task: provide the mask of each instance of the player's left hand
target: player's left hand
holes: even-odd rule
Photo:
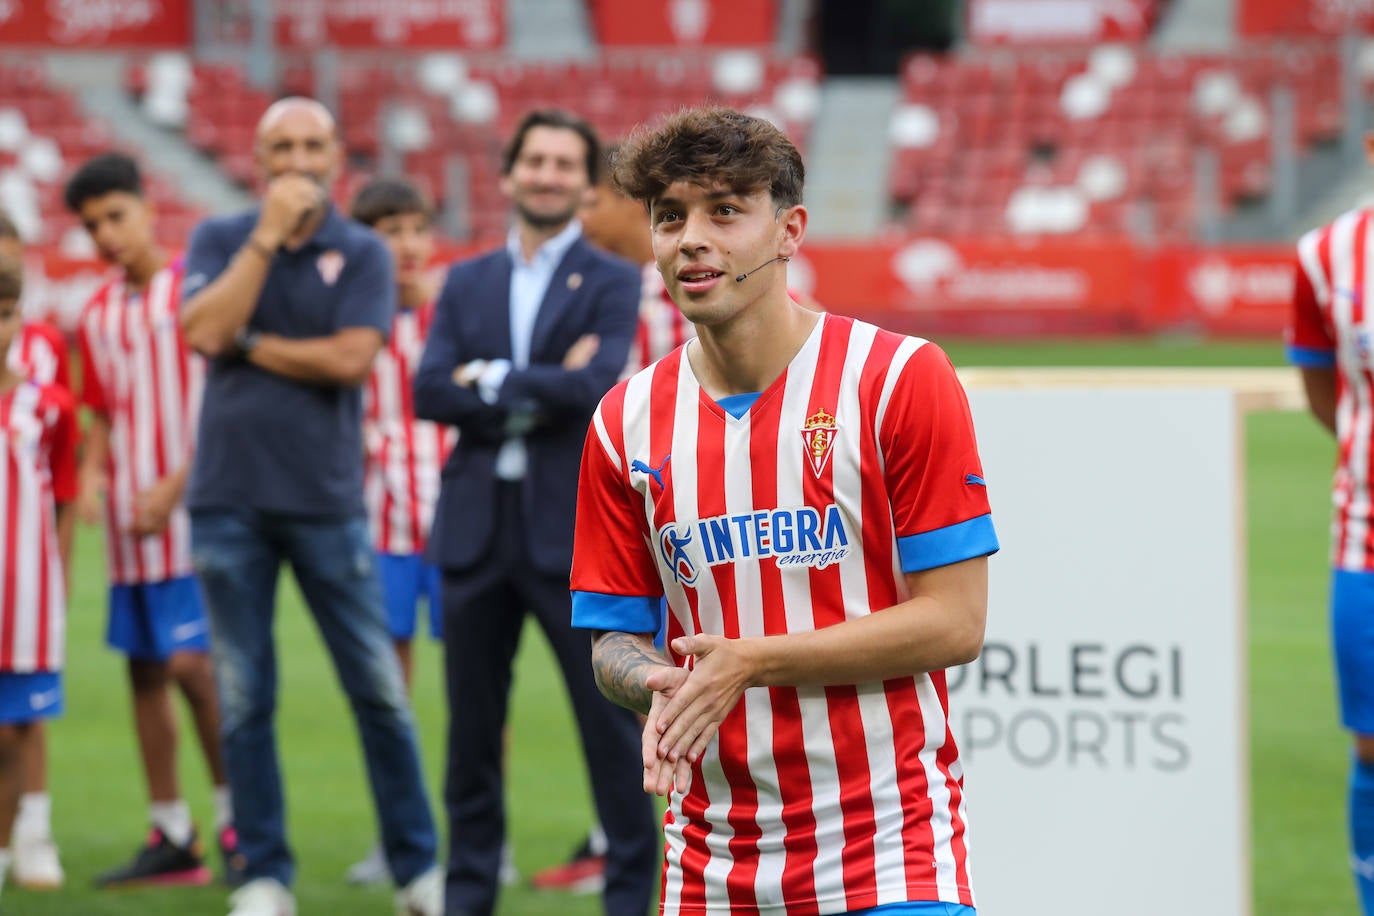
[[[177,475],[169,475],[136,495],[134,505],[134,516],[128,532],[136,537],[143,537],[159,535],[165,531],[170,520],[170,516],[180,497],[181,483]]]
[[[711,635],[701,634],[674,639],[672,650],[680,656],[694,656],[694,662],[688,677],[676,690],[656,717],[660,735],[658,754],[661,759],[674,764],[684,759],[691,764],[698,762],[725,719],[738,703],[752,676],[746,641]]]

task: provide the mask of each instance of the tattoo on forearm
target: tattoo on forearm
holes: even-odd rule
[[[653,692],[644,686],[645,679],[655,669],[667,665],[666,658],[652,650],[652,643],[647,646],[641,637],[621,632],[600,632],[594,636],[592,660],[596,681],[601,691],[607,698],[620,705],[645,714],[650,710]]]

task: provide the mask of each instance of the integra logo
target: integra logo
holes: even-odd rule
[[[656,536],[661,558],[666,568],[680,584],[694,586],[703,568],[744,560],[774,557],[779,568],[802,567],[822,569],[847,557],[850,551],[850,537],[838,506],[833,504],[821,510],[808,506],[718,516],[689,523],[669,523],[659,529]]]

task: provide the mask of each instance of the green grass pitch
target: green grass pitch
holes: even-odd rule
[[[1305,415],[1253,414],[1248,423],[1249,622],[1255,913],[1259,916],[1343,914],[1355,911],[1344,842],[1344,790],[1348,743],[1337,724],[1327,638],[1325,561],[1327,485],[1333,450],[1330,440]],[[219,888],[98,893],[90,889],[92,876],[128,857],[145,833],[145,798],[131,729],[128,692],[120,659],[103,647],[104,585],[99,535],[90,529],[80,531],[70,621],[67,714],[50,731],[55,829],[68,875],[66,890],[39,894],[6,887],[3,898],[6,916],[93,914],[164,916],[226,912],[224,891]],[[345,887],[342,871],[370,847],[374,827],[353,726],[313,626],[287,579],[277,621],[281,683],[279,734],[286,779],[290,834],[298,860],[297,890],[302,912],[341,915],[390,913],[389,893]],[[524,875],[564,858],[591,818],[585,775],[557,672],[536,626],[527,627],[514,690],[508,799],[516,862]],[[945,345],[959,365],[1281,365],[1275,342],[1213,344],[1173,341],[985,344],[950,340]],[[416,702],[427,771],[438,813],[445,722],[438,648],[428,642],[418,646]],[[595,897],[539,894],[517,886],[504,891],[502,912],[514,916],[589,916],[600,911]],[[184,728],[180,755],[182,780],[199,822],[205,826],[211,814],[204,767]]]

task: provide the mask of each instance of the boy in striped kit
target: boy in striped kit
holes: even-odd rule
[[[787,296],[784,263],[802,244],[808,218],[801,201],[804,170],[796,148],[768,122],[724,109],[696,109],[630,138],[615,165],[616,183],[648,206],[655,258],[673,299],[696,327],[698,338],[616,387],[603,399],[588,434],[581,473],[572,585],[574,625],[593,630],[592,664],[606,696],[646,714],[644,788],[667,796],[664,913],[860,913],[887,916],[973,913],[962,767],[949,725],[944,669],[978,656],[986,617],[987,557],[998,548],[966,398],[945,355],[933,344],[799,306]],[[651,644],[664,594],[669,607],[667,658]]]
[[[1293,306],[1285,338],[1288,360],[1299,368],[1311,412],[1336,438],[1339,455],[1334,479],[1330,595],[1332,639],[1342,723],[1353,735],[1353,755],[1347,795],[1351,863],[1362,913],[1374,915],[1374,648],[1374,535],[1371,528],[1371,485],[1374,480],[1374,413],[1371,409],[1374,329],[1368,304],[1372,289],[1367,250],[1374,237],[1371,227],[1374,211],[1357,208],[1305,234],[1298,243]],[[1366,142],[1374,159],[1374,142]]]
[[[51,801],[47,788],[47,753],[46,728],[42,720],[36,720],[26,731],[23,741],[24,785],[14,826],[12,876],[16,884],[29,889],[55,889],[61,887],[65,878],[51,830]],[[60,331],[47,322],[36,320],[23,320],[17,339],[9,347],[7,361],[10,368],[39,385],[56,385],[67,392],[71,390],[67,342]],[[0,211],[0,257],[22,265],[23,245],[16,226],[4,213]],[[64,581],[70,585],[70,559],[75,519],[73,513],[65,512],[59,517],[58,534],[59,553],[66,575]]]
[[[81,402],[92,414],[82,454],[80,510],[85,522],[94,523],[103,515],[111,591],[107,643],[127,655],[136,731],[150,799],[151,835],[131,861],[98,877],[102,888],[135,884],[203,884],[211,880],[187,803],[180,793],[176,770],[177,727],[171,688],[177,687],[190,707],[198,739],[214,783],[215,827],[229,883],[237,881],[236,842],[219,741],[217,699],[210,665],[208,626],[190,559],[189,521],[181,500],[193,447],[203,376],[203,362],[184,345],[178,318],[182,263],[155,243],[153,206],[145,199],[138,165],[126,155],[111,153],[89,160],[71,178],[65,190],[65,204],[81,221],[104,259],[119,267],[119,273],[97,292],[83,310],[78,333],[83,366]]]
[[[0,576],[0,887],[11,862],[11,835],[23,786],[24,744],[35,723],[61,714],[63,703],[60,673],[65,642],[65,585],[57,538],[58,521],[75,495],[75,410],[69,393],[56,386],[39,384],[18,374],[5,360],[0,360],[0,520],[0,562],[4,571]],[[22,268],[14,260],[0,260],[0,352],[8,353],[19,333]]]
[[[442,639],[439,570],[426,561],[424,553],[439,491],[440,470],[456,442],[456,429],[414,418],[412,384],[433,317],[436,288],[428,269],[434,253],[431,205],[411,182],[395,179],[375,179],[359,190],[351,205],[351,217],[376,231],[387,245],[395,267],[398,306],[387,343],[375,358],[364,393],[365,499],[376,552],[388,623],[408,689],[413,679],[413,641],[417,627],[417,608],[422,598],[427,606],[430,637]],[[347,871],[350,883],[370,884],[387,882],[390,878],[380,844]]]

